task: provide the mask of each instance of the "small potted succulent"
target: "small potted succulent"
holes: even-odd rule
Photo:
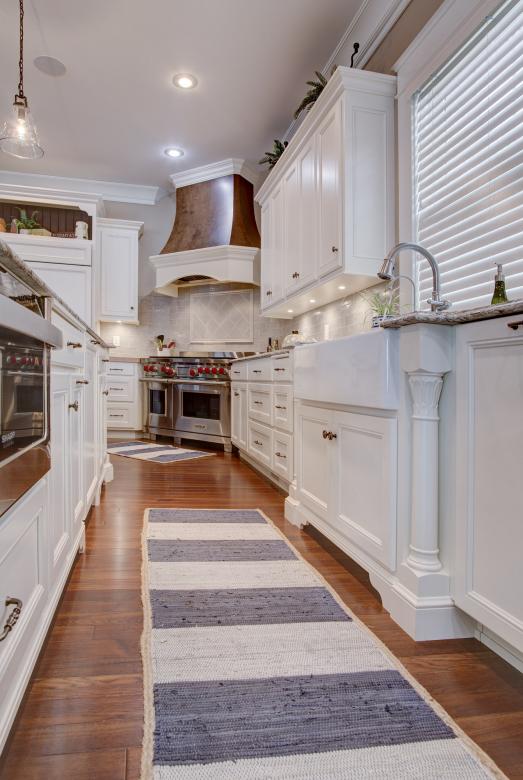
[[[36,218],[39,212],[36,210],[32,212],[31,216],[28,216],[26,209],[16,207],[16,209],[19,213],[19,217],[14,217],[18,230],[19,234],[31,234],[33,230],[38,229],[41,227]]]
[[[369,300],[364,296],[372,312],[372,328],[380,327],[384,321],[394,318],[399,315],[399,298],[397,290],[387,289],[382,291],[374,293]]]

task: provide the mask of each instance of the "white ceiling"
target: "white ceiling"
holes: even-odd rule
[[[284,133],[315,69],[322,68],[363,0],[140,0],[26,0],[25,88],[46,155],[39,161],[20,161],[0,153],[0,169],[162,186],[166,186],[168,174],[234,156],[256,162],[272,144],[272,139]],[[0,124],[9,108],[17,86],[18,0],[3,0],[0,6]],[[67,74],[56,79],[38,72],[32,60],[41,54],[56,57],[66,65]],[[196,75],[200,83],[194,91],[183,91],[172,86],[172,75],[187,71]],[[171,161],[162,152],[168,146],[178,146],[186,150],[183,160]]]

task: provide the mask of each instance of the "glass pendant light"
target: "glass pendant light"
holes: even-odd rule
[[[23,87],[23,55],[24,29],[23,25],[24,13],[23,0],[19,0],[20,10],[20,44],[18,93],[15,95],[12,112],[0,131],[0,150],[5,153],[22,159],[36,159],[42,157],[44,152],[38,141],[37,131],[33,121]]]

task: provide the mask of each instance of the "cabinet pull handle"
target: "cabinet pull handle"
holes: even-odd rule
[[[298,279],[300,277],[300,273],[296,271],[296,272],[293,273],[292,276],[293,279]]]
[[[108,388],[110,389],[108,390],[113,391],[120,391],[124,389],[125,388],[119,387],[112,387],[112,386]]]
[[[233,373],[235,374],[239,374],[242,373],[238,370],[233,370]]]
[[[90,339],[90,343],[91,343],[95,345],[101,346],[102,342],[96,339]]]
[[[69,409],[73,409],[74,411],[78,411],[79,409],[79,402],[77,401],[72,402],[74,403],[69,403],[68,407]]]
[[[258,374],[262,373],[261,370],[254,370],[253,368],[253,373]]]
[[[89,381],[84,379],[82,380],[76,380],[76,384],[79,385],[88,385],[89,383]]]
[[[113,367],[109,369],[109,372],[122,372],[125,370],[122,368],[117,368]],[[109,362],[108,360],[107,362]]]
[[[205,430],[207,426],[205,425],[199,424],[195,424],[194,427],[200,429]]]
[[[109,416],[111,417],[115,417],[120,418],[125,417],[123,416],[125,415],[121,414],[110,413]]]
[[[104,363],[109,363],[110,361],[110,359],[108,358],[104,358],[100,361]]]
[[[267,296],[271,296],[272,294],[272,290],[267,290],[266,294]]]
[[[337,253],[339,251],[338,247],[334,246],[332,246],[331,249],[332,253]]]
[[[74,349],[83,347],[81,342],[76,342],[68,341],[66,345]]]
[[[281,372],[282,371],[286,371],[286,368],[279,367],[275,367],[274,370],[275,371]]]
[[[256,445],[261,446],[263,446],[263,442],[260,441],[256,439],[253,443]]]
[[[519,327],[523,327],[523,320],[519,320],[521,321],[515,321],[507,323],[507,327],[515,331],[518,330]]]
[[[11,597],[7,596],[5,603],[5,607],[13,606],[13,609],[8,617],[0,634],[0,641],[5,640],[8,635],[13,629],[19,618],[23,604],[22,600],[15,597]]]
[[[235,391],[234,394],[235,397],[239,397],[240,393]]]
[[[102,393],[103,395],[108,396],[109,394],[109,390],[105,389],[107,390],[103,390]]]
[[[261,401],[255,400],[252,402],[256,405],[263,405],[263,402]]]
[[[327,439],[332,440],[337,438],[337,434],[330,431],[323,430],[322,435],[324,439]]]
[[[287,408],[286,406],[280,405],[275,405],[275,408],[279,410],[286,410]]]
[[[278,451],[276,451],[275,454],[275,456],[279,458],[285,459],[288,457],[282,453],[281,453]]]

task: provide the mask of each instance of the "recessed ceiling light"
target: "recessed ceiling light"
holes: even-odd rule
[[[184,152],[182,149],[174,147],[170,147],[164,150],[165,155],[169,157],[170,158],[179,158],[183,156],[184,156]]]
[[[287,313],[293,313],[293,310],[291,309],[289,309],[288,308]]]
[[[185,73],[181,73],[173,76],[173,81],[174,85],[182,89],[191,89],[196,86],[198,82],[195,76],[191,74]]]
[[[344,285],[339,285],[338,288],[338,290],[345,290],[346,288],[346,286]]]
[[[34,59],[34,64],[37,69],[48,76],[57,77],[63,76],[66,72],[66,67],[62,62],[55,58],[48,56],[39,56]]]
[[[313,304],[314,303],[317,301],[314,299],[309,299],[309,303]]]

